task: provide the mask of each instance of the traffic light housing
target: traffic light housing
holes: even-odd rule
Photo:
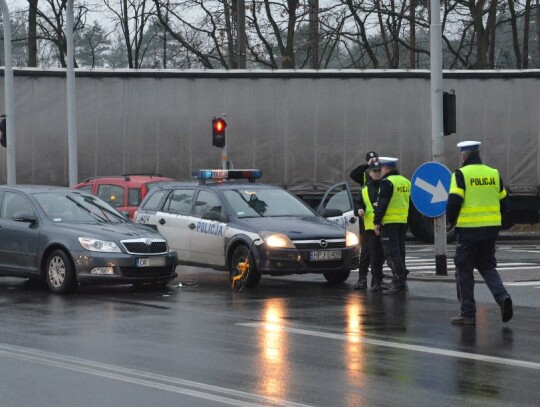
[[[456,133],[456,98],[455,91],[452,90],[452,93],[447,92],[443,92],[443,132],[445,136]]]
[[[1,134],[0,135],[0,144],[2,147],[6,147],[6,119],[4,116],[1,121],[0,130]]]
[[[212,121],[212,145],[221,148],[225,147],[225,140],[226,134],[225,130],[227,125],[225,120],[222,118],[216,118],[214,117]]]

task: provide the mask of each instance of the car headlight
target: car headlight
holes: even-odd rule
[[[100,240],[91,238],[79,237],[78,239],[83,248],[90,251],[100,252],[121,253],[121,250],[115,242],[105,241]]]
[[[295,247],[291,240],[285,235],[280,233],[268,232],[262,232],[261,235],[265,243],[268,247],[277,248],[288,248],[290,249]]]
[[[347,231],[346,232],[346,247],[355,246],[359,244],[359,240],[357,236],[353,232]]]

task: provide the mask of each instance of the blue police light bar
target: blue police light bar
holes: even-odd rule
[[[219,170],[203,169],[201,170],[193,171],[192,174],[193,177],[202,181],[211,180],[241,179],[247,179],[253,182],[256,178],[261,178],[262,174],[262,171],[258,169],[246,169],[224,170]]]

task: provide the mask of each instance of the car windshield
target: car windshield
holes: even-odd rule
[[[128,220],[112,207],[96,196],[66,191],[67,192],[51,192],[34,194],[34,196],[48,218],[54,222],[98,223],[114,223],[125,222]]]
[[[262,217],[308,216],[315,216],[312,210],[288,192],[279,188],[258,188],[255,186],[247,186],[244,188],[233,189],[223,191],[224,196],[236,214],[239,218]]]

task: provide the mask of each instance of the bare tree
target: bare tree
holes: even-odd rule
[[[145,43],[143,40],[149,19],[152,14],[154,8],[151,1],[143,0],[122,0],[117,3],[110,0],[103,0],[106,7],[113,13],[116,26],[120,27],[122,32],[125,43],[129,68],[140,68],[144,55],[144,49]]]
[[[36,9],[37,17],[37,26],[39,30],[37,38],[45,40],[55,45],[59,62],[62,67],[66,67],[67,46],[64,28],[65,22],[65,13],[67,4],[67,0],[44,0],[45,5]],[[73,30],[75,32],[84,28],[85,19],[86,15],[89,10],[86,2],[78,2],[74,8],[75,13]],[[77,61],[74,61],[77,68]]]
[[[37,67],[37,18],[38,0],[28,0],[29,5],[28,22],[28,67]]]

